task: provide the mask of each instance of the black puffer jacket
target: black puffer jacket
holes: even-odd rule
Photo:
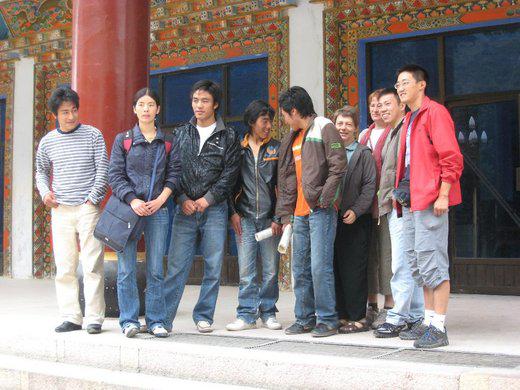
[[[179,204],[188,199],[196,200],[202,197],[211,205],[227,200],[234,188],[239,170],[239,158],[240,154],[238,138],[234,130],[226,126],[221,118],[217,116],[217,123],[214,131],[207,140],[199,154],[200,137],[196,125],[196,120],[194,116],[190,122],[175,129],[174,134],[178,142],[180,151],[182,168],[181,193],[177,199]]]
[[[260,147],[258,155],[258,161],[255,163],[253,152],[249,145],[249,134],[246,134],[241,149],[240,172],[235,190],[233,196],[229,198],[228,207],[230,216],[236,213],[243,217],[256,219],[271,218],[278,223],[282,222],[277,218],[273,217],[276,204],[276,193],[278,157],[280,142],[274,139],[267,140]]]

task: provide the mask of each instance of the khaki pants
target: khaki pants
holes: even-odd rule
[[[368,266],[368,293],[373,294],[392,295],[390,281],[392,277],[392,260],[391,243],[388,219],[388,213],[380,217],[379,224],[377,220],[373,220],[370,243]]]
[[[104,273],[103,262],[104,248],[102,243],[93,236],[93,232],[100,215],[100,210],[98,206],[83,204],[78,206],[71,206],[61,205],[56,208],[52,209],[52,226],[53,246],[56,268],[55,286],[60,315],[63,321],[69,321],[76,324],[81,325],[83,320],[78,298],[79,286],[76,272],[79,259],[82,263],[85,301],[85,316],[87,324],[102,324],[105,312],[104,289]],[[79,237],[80,252],[78,252],[78,242],[77,237]]]

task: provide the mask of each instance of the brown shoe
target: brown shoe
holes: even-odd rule
[[[350,322],[349,321],[348,319],[339,319],[340,326],[346,325]]]
[[[359,321],[351,321],[346,325],[341,326],[338,331],[338,333],[342,334],[346,334],[364,332],[369,330],[370,328],[366,320],[367,319],[363,319]]]

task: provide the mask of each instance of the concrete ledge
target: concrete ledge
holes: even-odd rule
[[[51,362],[47,362],[4,355],[0,355],[0,389],[94,389],[98,390],[113,389],[166,389],[202,387],[215,390],[233,388],[239,389],[244,387],[208,383],[161,377],[143,374],[115,371],[105,369]]]
[[[486,390],[488,389],[493,390],[513,390],[520,389],[520,372],[508,373],[503,373],[492,370],[481,372],[469,372],[461,374],[459,381],[459,390]]]
[[[490,369],[441,364],[433,364],[312,354],[301,354],[288,352],[163,341],[147,338],[126,339],[122,337],[117,339],[86,335],[70,335],[44,340],[40,338],[17,340],[0,338],[3,353],[26,359],[48,360],[42,363],[81,367],[81,370],[102,369],[111,374],[92,378],[110,378],[113,372],[122,374],[138,373],[156,378],[174,378],[248,386],[287,389],[308,389],[325,388],[330,389],[359,388],[386,389],[390,388],[409,389],[423,388],[450,389],[496,389],[520,388],[520,369]],[[90,379],[81,377],[51,378],[46,372],[28,372],[26,368],[13,371],[19,373],[19,383],[28,378],[32,381],[68,381],[78,380],[90,384]],[[12,381],[12,367],[7,380]],[[9,381],[2,387],[9,387]],[[7,369],[0,364],[0,369]],[[105,382],[98,380],[97,384]]]
[[[54,284],[49,280],[22,281],[0,278],[0,353],[13,358],[27,359],[26,364],[18,367],[0,365],[0,388],[27,387],[29,373],[42,377],[49,372],[34,373],[37,362],[52,364],[51,374],[60,377],[71,366],[80,367],[80,371],[94,369],[97,376],[82,380],[87,388],[94,382],[109,386],[102,381],[116,374],[146,375],[166,379],[173,378],[273,388],[319,389],[324,388],[423,389],[520,389],[520,342],[515,321],[520,297],[469,296],[453,295],[450,304],[450,345],[434,351],[422,351],[411,348],[413,343],[395,339],[377,339],[369,332],[347,335],[337,335],[319,340],[308,335],[288,336],[281,331],[271,331],[264,328],[234,333],[226,331],[224,325],[236,318],[237,288],[221,287],[215,317],[215,331],[210,335],[202,335],[195,331],[191,311],[199,295],[199,286],[187,286],[177,316],[173,335],[163,341],[148,335],[139,335],[134,339],[125,339],[116,320],[106,319],[101,335],[89,335],[85,330],[59,335],[52,330],[58,323]],[[281,292],[278,304],[278,318],[285,327],[293,322],[294,295]],[[77,382],[71,382],[76,387],[83,387]],[[480,321],[489,317],[493,321]],[[474,311],[477,306],[483,310]]]

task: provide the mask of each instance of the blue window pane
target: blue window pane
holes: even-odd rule
[[[394,86],[396,79],[395,74],[399,68],[407,64],[416,64],[426,69],[430,76],[430,82],[427,91],[428,96],[437,97],[439,93],[439,84],[437,79],[438,69],[437,41],[434,37],[427,39],[419,39],[415,40],[379,43],[370,46],[370,64],[371,86],[372,90]],[[367,96],[371,92],[367,90]]]
[[[461,180],[463,203],[455,208],[456,251],[458,257],[515,258],[520,257],[520,227],[514,221],[510,213],[520,215],[520,193],[517,189],[516,167],[520,166],[518,122],[518,101],[512,100],[500,102],[456,107],[451,110],[461,148],[464,154],[465,166]]]
[[[268,101],[268,70],[267,59],[262,59],[264,60],[245,63],[233,64],[229,65],[229,71],[228,75],[229,79],[228,104],[228,116],[241,116],[247,106],[252,100],[261,99]]]
[[[445,37],[446,69],[446,89],[447,95],[461,95],[477,93],[484,93],[516,90],[520,89],[520,73],[518,69],[520,62],[520,27],[514,27],[497,30],[450,36]]]
[[[149,83],[149,88],[154,91],[158,93],[159,91],[159,76],[150,76]]]
[[[245,125],[242,121],[238,121],[240,122],[229,122],[228,125],[229,126],[233,128],[238,134],[240,140],[242,140],[247,132],[248,130]]]
[[[4,19],[3,15],[0,14],[0,40],[4,40],[9,38],[10,32],[9,34],[9,29]]]
[[[222,85],[222,71],[220,67],[218,68],[204,68],[191,71],[171,74],[164,77],[163,86],[164,94],[162,108],[164,111],[164,125],[168,125],[186,122],[192,117],[193,113],[190,98],[190,91],[194,83],[203,79],[208,79],[216,82]]]

